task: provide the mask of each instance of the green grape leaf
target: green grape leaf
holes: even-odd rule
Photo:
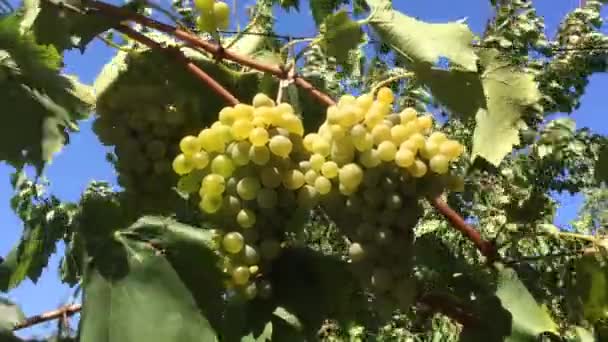
[[[518,277],[516,273],[513,269],[505,268],[499,272],[498,285],[496,296],[500,299],[502,306],[510,312],[512,317],[512,325],[511,334],[506,340],[507,342],[526,341],[532,341],[537,339],[540,334],[547,332],[558,334],[558,327],[546,310],[538,305],[536,301]]]
[[[463,71],[476,72],[478,59],[472,47],[474,35],[467,25],[460,23],[431,24],[417,20],[393,9],[390,0],[366,0],[372,11],[372,15],[369,22],[373,29],[380,35],[382,42],[387,44],[398,54],[408,62],[416,66],[430,67],[437,64],[441,58],[447,58],[453,68]]]
[[[601,148],[599,153],[598,158],[595,164],[594,171],[595,178],[598,183],[605,182],[608,186],[608,144],[604,144]]]
[[[608,266],[604,264],[593,254],[589,254],[576,261],[574,265],[576,273],[576,277],[568,285],[569,303],[571,303],[571,307],[574,311],[581,312],[583,317],[592,323],[596,322],[603,319],[608,319]]]
[[[511,64],[511,62],[501,59],[497,50],[489,50],[480,54],[484,70],[481,76],[481,80],[486,98],[486,108],[480,108],[476,115],[476,126],[474,131],[472,156],[473,160],[480,156],[497,167],[505,156],[512,151],[513,146],[519,143],[519,132],[523,125],[522,116],[541,100],[541,95],[533,75],[529,73],[522,72],[520,68]]]
[[[19,306],[5,298],[0,297],[0,332],[12,331],[13,327],[18,323],[25,320],[25,316],[23,312]]]
[[[321,43],[328,56],[335,57],[337,63],[342,64],[348,62],[350,52],[358,46],[363,41],[363,32],[359,23],[351,19],[345,9],[333,14],[327,16],[320,28],[321,37],[322,37]]]
[[[273,291],[276,303],[291,315],[282,315],[286,323],[294,320],[288,317],[292,315],[300,322],[305,334],[312,337],[324,319],[333,318],[344,324],[356,321],[364,311],[365,301],[357,281],[348,269],[346,264],[338,259],[320,254],[311,250],[294,248],[284,250],[279,258],[273,263],[269,277],[273,286]]]
[[[85,118],[92,107],[90,91],[86,91],[87,87],[80,85],[73,78],[60,75],[61,58],[53,47],[37,45],[31,32],[19,33],[19,18],[14,15],[0,18],[0,103],[11,104],[0,128],[0,160],[5,160],[17,166],[27,163],[34,164],[40,172],[45,162],[50,161],[53,155],[58,152],[66,141],[66,130],[77,131],[76,120]]]
[[[14,274],[18,264],[17,257],[17,247],[15,246],[6,256],[0,263],[0,291],[5,292],[10,288],[9,284],[11,283],[11,278],[13,274]]]
[[[95,13],[85,14],[86,10],[83,0],[75,0],[66,1],[58,0],[25,0],[23,7],[23,20],[20,27],[24,31],[33,31],[39,44],[45,45],[52,44],[59,52],[73,48],[77,48],[83,51],[88,43],[98,35],[119,24],[121,19],[108,16],[98,15]],[[128,4],[125,8],[134,9],[142,5],[136,1]],[[73,8],[82,10],[82,14],[66,8],[62,8],[63,4],[69,5]]]
[[[86,268],[83,286],[83,306],[80,325],[80,341],[85,342],[133,341],[141,340],[152,341],[216,341],[216,334],[208,321],[197,307],[194,297],[166,257],[147,244],[122,237],[116,241],[106,244],[103,254],[94,256]]]
[[[313,18],[317,26],[321,25],[327,16],[340,7],[340,5],[348,3],[348,0],[309,0],[309,3]]]

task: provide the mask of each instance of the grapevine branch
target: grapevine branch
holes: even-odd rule
[[[67,305],[54,310],[30,317],[21,322],[16,324],[13,328],[13,331],[15,331],[33,326],[34,325],[52,320],[71,316],[81,311],[83,305],[79,304],[74,304],[70,305]]]
[[[190,46],[204,50],[212,54],[217,60],[226,59],[245,66],[271,74],[281,79],[285,79],[289,78],[289,70],[277,65],[271,65],[259,62],[247,56],[241,55],[212,42],[204,40],[194,35],[179,28],[165,24],[140,14],[111,5],[106,3],[93,0],[88,3],[92,8],[97,10],[101,13],[113,17],[117,17],[126,20],[130,20],[142,25],[171,35],[189,44]],[[294,83],[298,86],[307,91],[313,96],[326,105],[334,105],[335,101],[326,94],[320,91],[307,81],[298,75],[294,75]]]
[[[116,29],[132,39],[141,43],[153,49],[170,53],[174,52],[175,59],[185,66],[190,72],[202,82],[209,86],[214,92],[223,97],[225,101],[231,105],[235,105],[239,103],[239,100],[213,78],[188,59],[182,52],[177,49],[173,51],[163,46],[159,43],[125,25],[119,25]]]

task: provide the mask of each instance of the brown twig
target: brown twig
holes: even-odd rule
[[[217,44],[202,39],[194,35],[179,28],[159,22],[155,20],[131,11],[120,8],[113,5],[94,0],[87,3],[91,8],[95,9],[104,14],[125,20],[130,20],[142,25],[171,35],[185,42],[190,46],[202,49],[213,55],[217,60],[226,59],[257,70],[269,73],[282,79],[288,79],[288,71],[276,65],[271,65],[259,62],[247,56],[243,56],[228,49],[225,49]],[[313,96],[326,105],[334,105],[335,101],[326,94],[320,91],[307,81],[299,76],[295,75],[294,81],[298,86],[307,91]]]
[[[469,240],[473,242],[482,255],[488,258],[488,262],[494,261],[498,259],[498,253],[493,243],[483,239],[478,231],[473,227],[465,222],[463,218],[457,213],[446,203],[438,197],[429,198],[429,201],[435,209],[441,213],[451,224],[455,228],[465,235]]]
[[[74,304],[70,305],[67,305],[51,311],[37,315],[27,318],[22,322],[18,323],[13,327],[13,331],[15,331],[33,326],[34,325],[56,319],[64,317],[68,317],[80,312],[82,308],[82,304]]]
[[[157,49],[160,51],[164,51],[168,53],[172,53],[176,60],[183,64],[190,72],[202,82],[207,85],[216,93],[222,97],[225,101],[231,105],[235,105],[239,103],[239,100],[235,97],[225,88],[214,79],[186,57],[179,49],[171,50],[163,46],[159,43],[125,25],[120,25],[115,29],[123,33],[132,39],[145,45],[153,49]]]

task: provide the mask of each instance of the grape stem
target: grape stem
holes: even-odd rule
[[[50,311],[37,315],[26,318],[25,320],[14,325],[13,331],[15,331],[30,327],[37,324],[60,318],[66,318],[80,312],[82,308],[82,304],[72,304],[70,305],[66,305],[54,310]]]
[[[281,79],[289,79],[288,70],[279,66],[262,63],[247,56],[241,55],[212,42],[203,40],[196,36],[179,28],[166,24],[160,22],[129,10],[123,9],[113,5],[98,1],[93,0],[86,3],[90,8],[97,10],[101,13],[113,17],[117,17],[126,20],[130,20],[142,25],[171,35],[185,42],[192,47],[202,49],[213,55],[218,60],[226,59],[257,70],[269,73]],[[327,105],[335,105],[336,103],[331,97],[317,89],[311,84],[300,76],[294,74],[294,83],[301,88],[307,91],[321,102]]]
[[[465,235],[469,240],[473,242],[482,255],[486,257],[489,263],[495,261],[499,258],[497,250],[494,244],[491,242],[482,238],[480,233],[473,227],[465,222],[463,218],[438,196],[437,197],[429,198],[429,201],[433,207],[443,215],[451,224],[455,228]]]
[[[186,57],[180,50],[176,49],[174,50],[166,48],[159,43],[125,25],[119,25],[116,29],[132,39],[145,45],[152,49],[158,49],[159,51],[163,51],[175,57],[175,59],[185,66],[187,70],[191,72],[195,77],[208,86],[216,93],[222,97],[226,102],[233,106],[239,103],[239,100],[213,78]]]

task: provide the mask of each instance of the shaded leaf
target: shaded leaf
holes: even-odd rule
[[[330,15],[334,11],[339,8],[340,5],[348,3],[348,0],[309,0],[309,3],[313,18],[317,26],[320,26],[328,15]]]
[[[595,166],[594,171],[595,177],[597,182],[601,183],[602,181],[608,185],[608,144],[605,144],[600,150]]]
[[[19,307],[19,306],[5,298],[0,297],[0,331],[12,331],[13,327],[18,323],[22,321],[26,318],[23,312]]]
[[[345,10],[342,10],[325,18],[320,28],[322,36],[322,45],[328,56],[336,58],[337,63],[342,64],[347,62],[349,57],[349,52],[357,47],[363,40],[363,32],[359,23],[351,19]]]
[[[382,39],[383,43],[387,44],[398,54],[414,65],[422,65],[427,68],[435,65],[443,58],[447,58],[451,66],[456,69],[472,72],[477,72],[477,57],[472,46],[474,36],[471,30],[463,23],[431,24],[417,20],[393,9],[390,0],[366,0],[372,11],[370,24]]]
[[[56,50],[50,46],[37,45],[32,34],[28,32],[21,34],[19,30],[19,18],[14,15],[0,18],[0,102],[10,104],[5,119],[0,127],[0,160],[6,160],[18,167],[26,163],[32,163],[40,169],[65,143],[67,130],[77,130],[76,120],[85,118],[91,108],[90,97],[80,98],[86,87],[78,85],[74,79],[60,75],[61,59]]]
[[[166,258],[144,244],[124,239],[119,243],[113,244],[103,257],[112,258],[112,262],[99,263],[99,258],[94,258],[87,266],[83,287],[84,291],[80,330],[80,342],[112,341],[135,341],[140,340],[153,341],[215,341],[216,337],[214,331],[207,320],[198,309],[194,298]]]
[[[592,323],[608,318],[608,266],[600,261],[595,254],[589,254],[574,262],[575,272],[575,277],[568,283],[569,302],[573,311],[581,314],[581,316]]]

